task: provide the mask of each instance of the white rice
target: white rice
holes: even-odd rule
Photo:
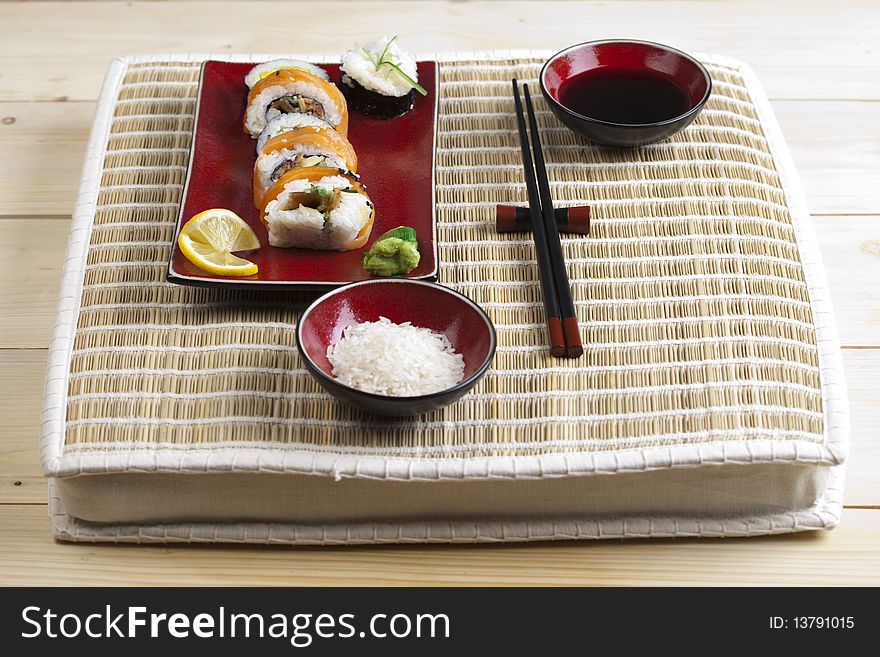
[[[269,105],[274,101],[285,96],[298,95],[314,99],[323,106],[325,121],[335,128],[340,122],[342,118],[340,110],[328,94],[315,84],[298,81],[288,81],[281,84],[274,84],[262,90],[252,101],[248,106],[246,112],[246,124],[249,132],[253,138],[257,138],[266,127],[268,122],[284,114],[276,109],[268,109]]]
[[[367,392],[394,397],[407,397],[425,395],[453,387],[464,378],[464,358],[456,352],[446,336],[426,328],[415,327],[410,323],[396,324],[381,316],[377,322],[366,322],[347,327],[339,341],[327,348],[327,356],[333,368],[332,373],[341,383]]]
[[[326,222],[321,212],[316,209],[302,206],[288,210],[283,210],[291,193],[307,191],[312,184],[329,190],[349,188],[352,182],[341,176],[327,176],[316,182],[303,179],[293,181],[287,184],[277,198],[269,202],[266,207],[266,216],[270,245],[282,248],[296,247],[323,250],[347,250],[369,220],[372,210],[369,200],[361,193],[341,193],[339,205],[329,213],[329,218]]]
[[[400,48],[396,38],[388,47],[392,37],[385,36],[362,47],[357,47],[342,54],[342,71],[366,88],[387,96],[400,97],[410,92],[413,87],[395,70],[389,66],[381,66],[377,72],[375,63],[387,47],[384,59],[394,63],[413,80],[417,81],[417,68],[415,58]],[[370,58],[365,54],[364,50],[370,53]]]
[[[298,69],[307,71],[325,80],[329,81],[329,75],[323,68],[302,60],[286,59],[276,59],[254,66],[245,77],[244,81],[248,88],[252,88],[265,74],[270,74],[282,69]]]

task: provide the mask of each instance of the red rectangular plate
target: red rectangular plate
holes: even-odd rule
[[[358,155],[358,171],[377,210],[370,239],[364,248],[347,252],[276,248],[269,245],[267,232],[253,203],[252,181],[256,142],[243,132],[242,123],[247,93],[243,78],[254,64],[208,61],[202,67],[190,163],[166,280],[177,284],[247,288],[277,288],[325,289],[372,277],[361,267],[362,255],[379,235],[402,224],[416,229],[422,260],[407,278],[435,280],[438,267],[435,212],[434,175],[438,94],[435,62],[418,62],[418,80],[428,91],[427,97],[417,96],[413,111],[394,119],[373,119],[350,109],[349,138]],[[177,234],[183,224],[196,214],[209,208],[225,208],[236,212],[256,231],[262,248],[241,255],[258,264],[258,274],[246,278],[210,275],[189,262],[177,246]],[[339,64],[321,65],[329,72],[331,81],[339,83]]]

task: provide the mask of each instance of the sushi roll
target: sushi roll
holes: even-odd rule
[[[417,92],[427,96],[427,91],[418,84],[416,60],[398,46],[395,38],[385,36],[361,48],[349,50],[342,55],[341,78],[342,90],[353,107],[363,113],[376,118],[392,118],[404,114],[413,108]]]
[[[258,138],[270,120],[285,114],[302,114],[314,116],[325,121],[346,137],[348,126],[348,112],[345,98],[336,86],[309,72],[297,69],[284,69],[271,74],[258,81],[249,91],[244,119],[244,130],[254,138]]]
[[[327,166],[288,170],[267,193],[261,217],[267,227],[270,246],[285,248],[295,247],[312,249],[348,251],[360,248],[368,241],[374,218],[374,207],[361,184],[350,175]]]
[[[299,128],[308,126],[321,127],[333,127],[324,120],[307,114],[295,113],[293,114],[282,114],[269,121],[257,140],[256,148],[258,153],[267,142],[278,135],[295,130]]]
[[[278,181],[285,172],[296,168],[323,167],[346,170],[355,173],[357,169],[357,156],[350,142],[329,126],[306,126],[282,133],[267,141],[260,150],[254,168],[254,201],[257,208],[262,207],[265,191]]]
[[[244,81],[248,88],[251,88],[261,79],[280,70],[284,70],[295,69],[307,71],[329,82],[329,76],[323,68],[302,60],[286,59],[276,59],[254,66],[245,77]]]

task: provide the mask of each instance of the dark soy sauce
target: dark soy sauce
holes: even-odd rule
[[[615,123],[628,124],[641,124],[658,122],[674,118],[688,111],[690,104],[686,95],[671,79],[658,72],[626,69],[600,68],[582,72],[565,82],[560,90],[560,101],[566,107],[579,114],[592,118]]]

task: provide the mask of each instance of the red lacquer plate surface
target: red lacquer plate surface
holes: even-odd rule
[[[253,203],[252,181],[256,142],[241,130],[247,91],[243,78],[254,64],[206,61],[202,69],[189,170],[166,280],[177,284],[249,288],[324,289],[372,277],[361,267],[362,255],[380,234],[404,224],[416,229],[422,261],[406,278],[434,280],[437,272],[434,172],[438,94],[435,62],[418,62],[419,81],[428,91],[428,97],[417,96],[414,109],[400,118],[377,120],[350,109],[349,139],[358,154],[358,171],[377,210],[370,239],[364,248],[347,252],[276,248],[269,245],[267,232]],[[239,254],[259,265],[257,275],[246,277],[216,276],[203,271],[185,259],[177,244],[177,232],[190,217],[209,208],[228,208],[243,218],[255,231],[262,245],[260,249]],[[333,82],[339,82],[339,64],[323,65]]]

